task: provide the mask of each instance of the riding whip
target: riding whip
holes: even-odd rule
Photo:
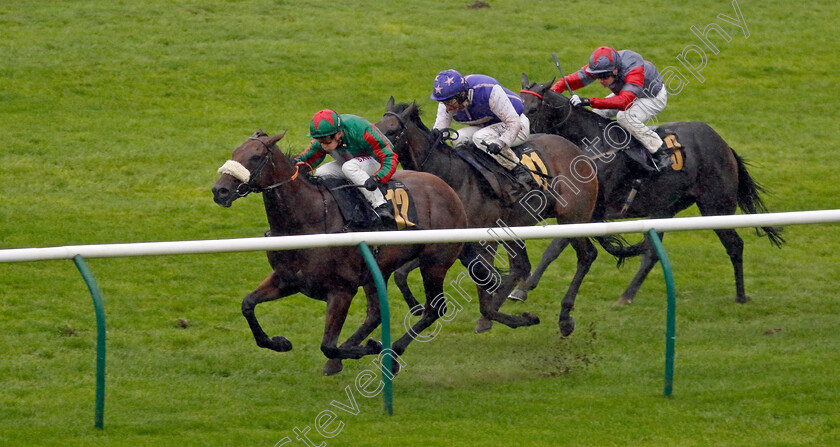
[[[556,66],[558,69],[560,73],[561,78],[563,79],[570,94],[572,94],[572,90],[567,80],[566,80],[562,70],[558,59],[556,55],[556,53],[552,53],[552,57]]]

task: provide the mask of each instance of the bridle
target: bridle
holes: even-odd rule
[[[523,89],[519,92],[529,94],[536,96],[539,100],[539,104],[536,111],[533,115],[539,116],[543,106],[546,105],[554,109],[559,109],[563,106],[555,106],[547,103],[543,95],[537,92],[531,90]],[[568,106],[567,112],[564,118],[559,122],[552,125],[545,133],[557,133],[556,131],[565,124],[565,122],[572,116],[573,107],[569,101]]]
[[[269,146],[266,142],[260,139],[261,136],[268,136],[255,134],[247,139],[257,141],[263,145],[267,151],[265,155],[258,166],[252,171],[248,182],[244,182],[237,186],[236,193],[239,197],[244,197],[252,192],[263,193],[270,191],[286,184],[298,178],[300,169],[302,165],[309,166],[311,171],[311,166],[304,162],[297,162],[294,174],[289,178],[283,181],[264,187],[254,184],[254,180],[259,178],[269,161],[274,168],[274,154],[272,150],[273,145]]]

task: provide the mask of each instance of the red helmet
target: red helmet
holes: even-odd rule
[[[591,54],[588,66],[586,70],[589,74],[594,74],[611,72],[619,66],[620,62],[620,56],[617,51],[610,47],[603,46],[597,49]]]

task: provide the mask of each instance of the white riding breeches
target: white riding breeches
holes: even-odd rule
[[[485,127],[473,126],[468,126],[457,130],[458,134],[458,138],[453,142],[454,147],[461,147],[471,142],[481,150],[486,151],[487,146],[492,143],[498,142],[499,137],[505,132],[505,122],[500,122]],[[504,146],[500,155],[490,154],[500,165],[509,170],[513,169],[517,165],[512,160],[520,161],[514,152],[508,146]],[[528,118],[524,114],[520,114],[520,129],[510,146],[515,146],[523,143],[530,137],[530,123]]]
[[[592,109],[592,111],[604,117],[608,118],[615,117],[617,123],[639,141],[652,154],[656,152],[661,147],[663,143],[661,139],[645,122],[653,118],[663,110],[667,103],[667,93],[664,85],[655,98],[636,98],[630,107],[623,111],[616,109]],[[611,94],[607,97],[615,96]]]
[[[356,185],[361,185],[381,168],[381,163],[373,157],[366,156],[353,158],[343,162],[335,161],[326,163],[317,168],[314,175],[322,177],[346,178]],[[365,197],[375,208],[387,202],[380,190],[370,191],[364,188],[359,188],[362,193]]]

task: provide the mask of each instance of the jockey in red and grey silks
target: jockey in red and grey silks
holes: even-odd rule
[[[613,83],[608,86],[614,95],[607,98],[590,98],[590,104],[592,108],[601,109],[613,109],[626,110],[631,104],[635,98],[652,98],[657,96],[663,87],[663,79],[654,65],[650,62],[644,60],[640,54],[630,50],[620,50],[616,66],[618,70]],[[588,63],[576,72],[566,76],[565,81],[561,79],[553,85],[552,89],[560,93],[567,89],[566,80],[573,91],[591,84],[596,78],[589,72]]]

